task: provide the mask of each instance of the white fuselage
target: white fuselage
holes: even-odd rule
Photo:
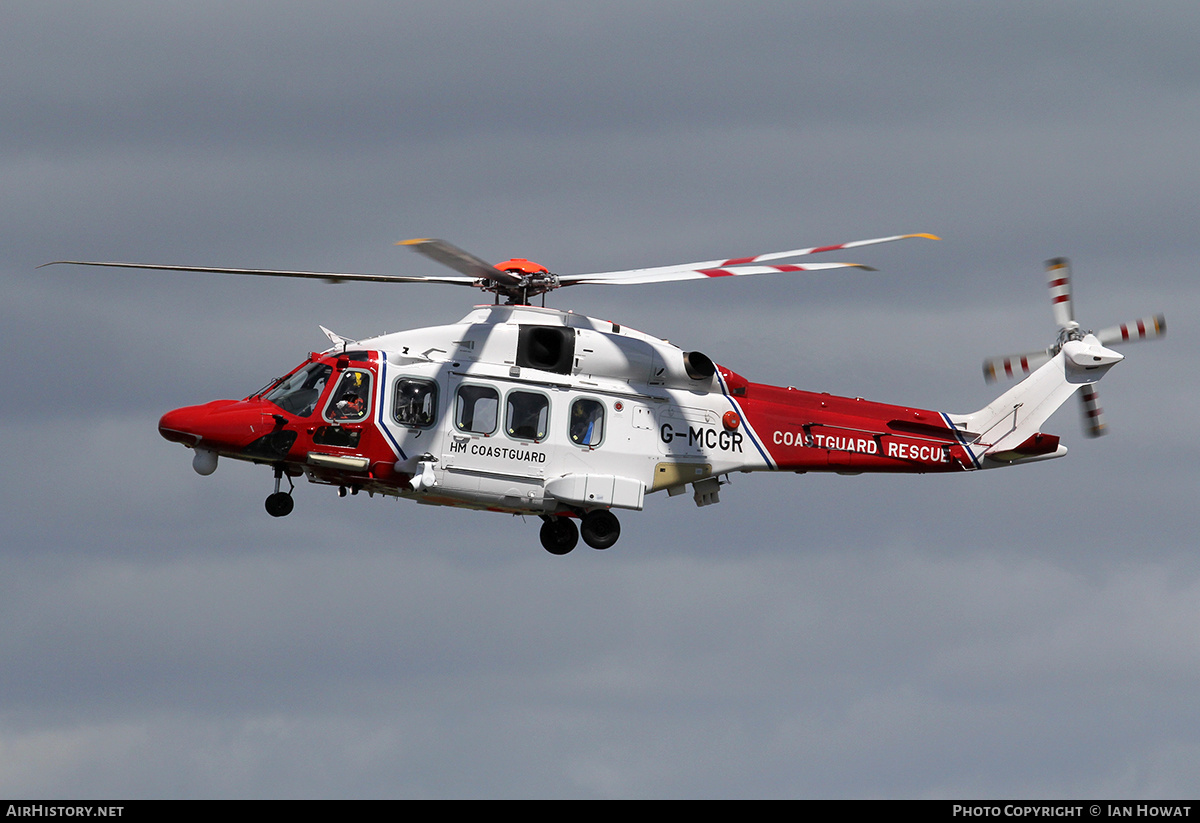
[[[682,350],[670,343],[618,325],[563,311],[526,306],[479,306],[459,323],[386,335],[357,342],[354,347],[380,351],[384,356],[374,417],[396,452],[398,470],[416,477],[414,498],[428,502],[518,511],[555,511],[561,504],[641,509],[645,492],[678,487],[728,472],[767,467],[744,433],[723,428],[722,415],[734,407],[714,376],[694,378],[687,374]],[[522,330],[532,327],[568,328],[573,350],[564,361],[532,363],[522,351]],[[423,380],[436,387],[434,423],[422,427],[404,423],[405,413],[397,413],[401,383],[420,388]],[[513,420],[529,405],[539,418],[531,429]],[[583,409],[595,416],[589,431],[572,427]]]

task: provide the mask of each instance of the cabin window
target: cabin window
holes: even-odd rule
[[[435,425],[437,409],[437,384],[429,380],[402,377],[397,380],[394,399],[394,419],[401,425],[419,428],[427,428]]]
[[[335,422],[355,422],[363,420],[368,416],[370,399],[370,373],[359,370],[348,370],[343,372],[340,380],[336,387],[326,408],[326,419]]]
[[[296,371],[279,383],[265,398],[286,412],[301,417],[307,417],[312,414],[332,371],[330,364],[312,363]]]
[[[587,398],[581,398],[574,401],[571,407],[569,430],[569,435],[572,442],[578,446],[593,447],[599,445],[603,438],[604,418],[604,405],[599,401]]]
[[[499,393],[493,388],[480,385],[463,385],[458,389],[456,401],[455,422],[457,428],[463,431],[479,434],[490,434],[496,430],[499,402]]]
[[[507,434],[512,438],[520,440],[541,441],[547,436],[549,413],[549,400],[544,394],[522,391],[512,391],[507,396],[505,421]]]

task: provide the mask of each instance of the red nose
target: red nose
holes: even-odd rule
[[[240,451],[251,442],[275,428],[275,420],[263,410],[262,400],[219,400],[202,405],[185,407],[173,410],[163,415],[159,423],[159,432],[165,439],[194,447],[201,446],[213,451]]]

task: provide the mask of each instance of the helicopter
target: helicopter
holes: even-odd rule
[[[296,478],[336,487],[339,497],[364,492],[424,503],[540,517],[540,543],[550,554],[565,555],[582,539],[590,548],[607,549],[616,544],[622,528],[614,510],[642,510],[648,495],[664,490],[670,498],[691,491],[696,506],[713,505],[733,472],[948,473],[1007,467],[1062,457],[1068,451],[1057,436],[1040,431],[1051,414],[1077,392],[1082,399],[1086,434],[1101,435],[1105,427],[1094,385],[1124,357],[1109,346],[1165,335],[1162,313],[1091,333],[1075,322],[1067,260],[1049,260],[1047,274],[1057,338],[1047,349],[985,359],[985,378],[1025,377],[986,406],[972,413],[948,413],[752,382],[697,350],[687,350],[627,326],[545,306],[545,294],[568,285],[623,285],[869,267],[851,263],[779,261],[913,238],[940,239],[922,232],[727,259],[622,271],[561,275],[522,257],[494,265],[441,239],[415,239],[399,243],[454,271],[455,275],[427,276],[201,267],[117,262],[54,261],[76,265],[318,279],[330,282],[432,283],[470,287],[495,295],[492,304],[477,305],[459,322],[352,341],[321,326],[331,345],[248,397],[177,408],[160,417],[160,436],[193,450],[193,470],[211,476],[222,457],[271,467],[275,485],[264,506],[273,518],[292,513]]]

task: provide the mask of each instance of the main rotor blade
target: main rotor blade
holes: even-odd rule
[[[1048,349],[1034,352],[987,358],[983,364],[983,373],[986,382],[991,383],[1003,378],[1012,378],[1019,373],[1025,375],[1029,374],[1052,358]]]
[[[1078,393],[1081,401],[1084,431],[1089,437],[1098,437],[1106,434],[1106,427],[1103,417],[1103,411],[1099,404],[1098,395],[1093,385],[1088,384],[1082,387]]]
[[[1070,275],[1069,261],[1063,257],[1050,259],[1045,263],[1054,319],[1060,329],[1076,327],[1071,296]]]
[[[49,262],[38,267],[65,264],[99,267],[107,267],[245,275],[317,279],[332,283],[351,281],[397,283],[416,283],[421,282],[470,286],[475,284],[475,280],[468,278],[394,275],[286,270],[205,267],[117,262],[75,261],[65,260]]]
[[[430,238],[419,238],[399,242],[394,245],[405,245],[445,266],[476,279],[484,279],[515,286],[521,284],[521,278],[509,272],[501,270],[484,260],[443,240]]]
[[[722,277],[824,270],[838,268],[858,268],[870,271],[876,270],[860,264],[846,263],[814,263],[805,265],[791,264],[743,266],[730,266],[721,268],[657,270],[636,270],[629,272],[611,273],[605,277],[582,275],[560,276],[562,286],[577,285],[634,285]]]
[[[722,272],[749,264],[859,247],[911,238],[940,239],[934,235],[921,233],[892,236],[837,244],[761,254],[752,256],[629,270],[559,276],[562,284],[593,284],[609,281],[631,283],[647,283],[712,276],[727,276],[721,273],[707,274],[708,271]],[[815,265],[807,268],[778,268],[769,271],[796,271],[815,270]],[[734,274],[771,273],[767,270],[754,272],[735,271]],[[680,278],[660,275],[673,275],[680,272],[691,276]],[[852,266],[856,264],[837,264],[841,266]],[[826,269],[835,266],[825,265]]]
[[[1166,331],[1165,316],[1161,313],[1153,316],[1144,317],[1130,323],[1125,323],[1100,330],[1094,334],[1103,346],[1154,339],[1165,335]]]

